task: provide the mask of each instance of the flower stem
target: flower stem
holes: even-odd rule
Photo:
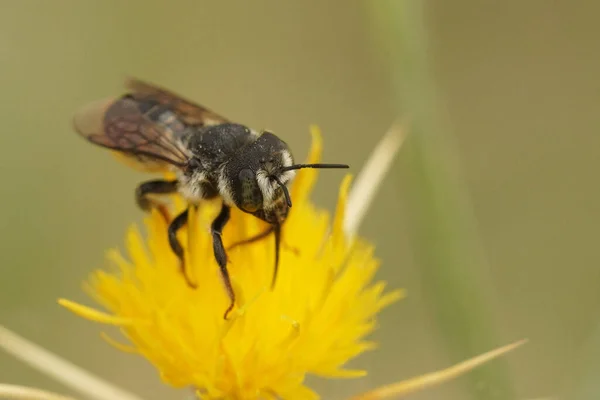
[[[478,242],[473,215],[467,200],[452,141],[441,120],[437,104],[437,91],[429,68],[424,2],[419,0],[380,0],[369,3],[380,50],[389,57],[388,62],[393,85],[394,100],[399,111],[408,116],[410,123],[405,152],[410,172],[408,194],[411,204],[413,246],[425,297],[432,310],[440,340],[453,361],[466,358],[469,354],[478,353],[497,344],[494,316],[494,292],[484,254]],[[469,392],[472,399],[515,399],[515,392],[505,362],[497,362],[478,369],[469,375]]]

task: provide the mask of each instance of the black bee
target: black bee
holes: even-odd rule
[[[157,206],[166,216],[166,207],[149,196],[160,194],[179,193],[192,206],[198,206],[204,200],[220,197],[223,201],[220,212],[211,225],[214,255],[219,266],[231,303],[225,313],[225,319],[234,306],[235,297],[227,269],[227,255],[220,235],[230,216],[230,208],[234,206],[270,224],[268,230],[242,243],[249,243],[264,238],[273,233],[275,240],[275,263],[272,286],[276,280],[279,256],[281,225],[286,219],[292,202],[286,185],[293,179],[297,170],[303,168],[349,168],[342,164],[295,164],[287,144],[271,132],[257,132],[243,125],[231,122],[210,110],[186,100],[175,94],[139,80],[130,79],[125,83],[129,93],[119,97],[92,103],[77,112],[74,119],[75,130],[94,144],[119,152],[137,167],[148,172],[175,171],[176,180],[152,180],[140,184],[135,191],[137,204],[145,211]],[[168,237],[171,248],[184,265],[184,251],[175,234],[187,223],[188,213],[187,209],[173,219],[168,230]]]

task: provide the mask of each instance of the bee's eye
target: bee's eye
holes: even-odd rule
[[[240,202],[239,207],[248,212],[255,212],[262,206],[263,200],[263,196],[253,171],[249,169],[244,169],[240,171],[238,176],[239,180],[239,198]]]

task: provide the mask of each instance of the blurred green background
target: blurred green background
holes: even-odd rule
[[[310,141],[308,125],[318,123],[325,134],[325,161],[350,163],[356,173],[372,148],[398,114],[385,47],[378,46],[368,1],[251,2],[157,1],[22,1],[0,1],[0,92],[2,96],[0,148],[2,211],[0,219],[0,323],[115,383],[150,399],[179,399],[183,395],[162,386],[155,373],[143,360],[111,350],[98,336],[98,326],[76,318],[56,305],[58,296],[89,302],[80,285],[91,269],[104,265],[104,249],[121,244],[126,227],[141,217],[133,202],[133,188],[144,176],[115,163],[109,155],[79,139],[70,126],[73,110],[91,100],[120,93],[123,78],[129,74],[165,86],[252,127],[273,129],[289,143],[299,160],[306,154]],[[430,66],[439,94],[445,129],[453,138],[485,256],[483,291],[494,294],[489,309],[497,346],[527,336],[531,343],[505,358],[518,399],[546,396],[588,399],[599,398],[600,350],[600,277],[597,228],[600,224],[599,153],[600,59],[599,2],[433,0],[425,2]],[[432,302],[444,297],[429,294],[427,278],[414,254],[413,204],[409,199],[411,161],[402,152],[360,232],[376,243],[383,262],[379,277],[408,290],[408,298],[383,312],[375,338],[381,347],[351,363],[370,371],[368,378],[352,381],[313,381],[324,398],[337,399],[378,385],[447,366],[454,361],[439,334]],[[0,382],[21,383],[69,393],[65,388],[5,355],[0,353]],[[333,208],[340,175],[322,173],[314,198],[322,207]],[[470,387],[462,380],[413,396],[417,399],[464,399]]]

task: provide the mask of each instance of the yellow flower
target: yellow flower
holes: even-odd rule
[[[185,248],[186,272],[197,284],[197,290],[188,286],[167,240],[167,223],[159,212],[154,212],[146,218],[147,239],[133,226],[127,234],[128,258],[114,250],[107,255],[117,268],[111,271],[95,270],[87,287],[94,299],[108,310],[107,314],[62,299],[60,303],[83,317],[100,322],[119,326],[132,346],[127,347],[109,339],[118,348],[139,353],[155,366],[165,382],[175,387],[194,386],[202,399],[319,399],[318,395],[302,384],[307,374],[329,377],[360,377],[367,372],[343,368],[349,360],[375,346],[364,338],[374,330],[376,313],[402,296],[399,290],[384,293],[384,282],[371,283],[379,264],[370,243],[360,238],[348,237],[344,231],[344,217],[351,177],[346,175],[341,184],[335,216],[317,208],[308,199],[318,174],[318,170],[301,170],[292,185],[293,206],[283,229],[281,255],[276,286],[270,290],[274,261],[274,242],[272,237],[228,250],[229,269],[236,297],[236,307],[227,321],[222,317],[229,304],[213,254],[209,225],[219,211],[218,203],[208,203],[197,210],[190,210],[189,227],[182,230],[180,238]],[[225,246],[249,238],[266,228],[254,217],[235,209],[223,233]],[[321,151],[321,137],[315,129],[309,162],[319,162]],[[185,204],[173,197],[172,215],[182,210]]]

